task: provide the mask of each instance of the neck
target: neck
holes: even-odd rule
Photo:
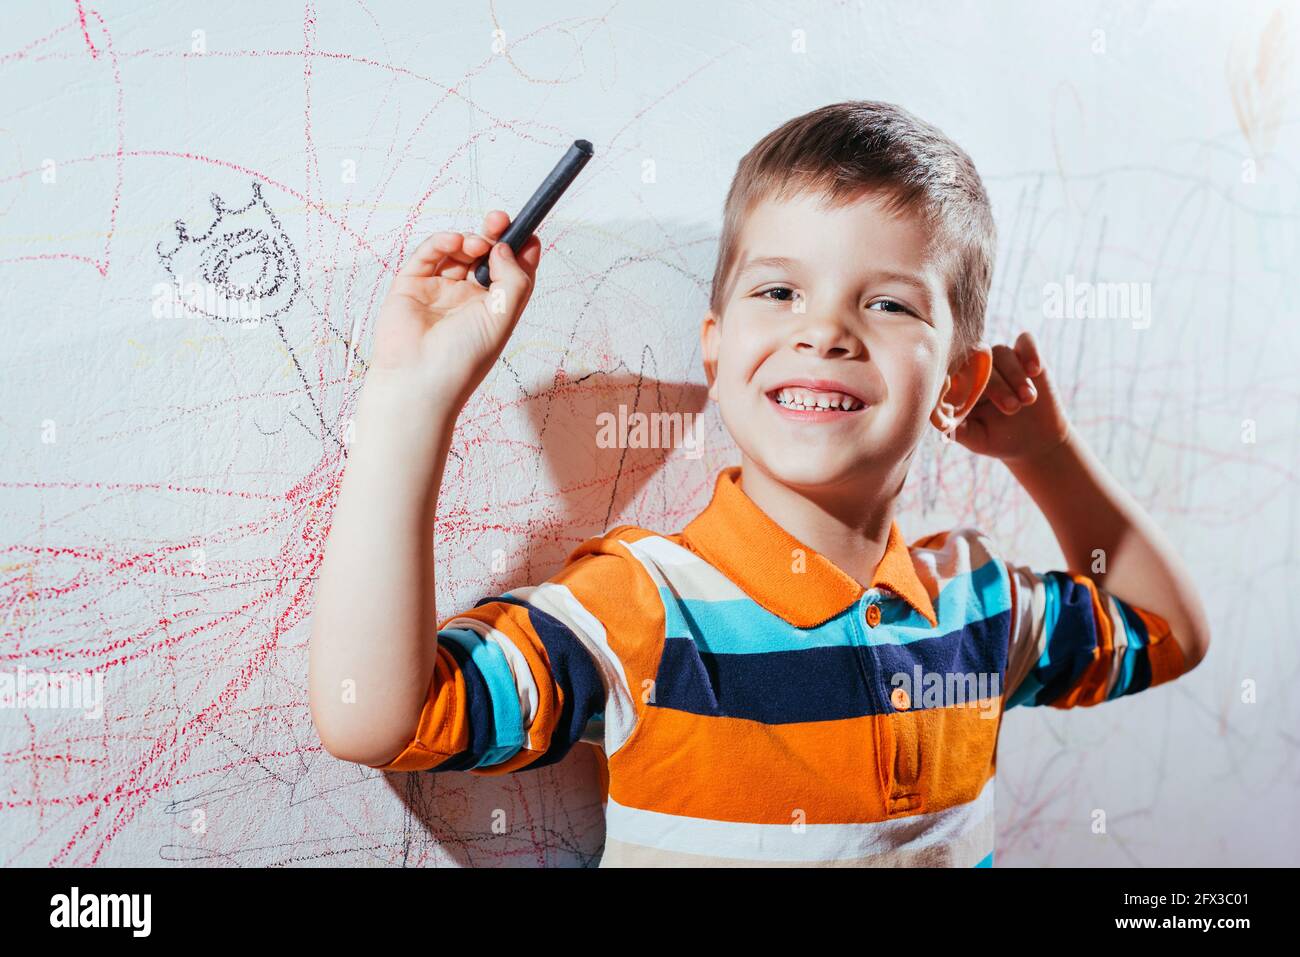
[[[879,487],[869,480],[832,486],[792,487],[775,478],[742,453],[740,489],[766,514],[801,542],[824,556],[865,588],[870,586],[876,567],[884,555],[894,512],[895,494],[879,495]]]

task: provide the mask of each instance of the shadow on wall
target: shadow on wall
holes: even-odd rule
[[[503,541],[501,528],[511,529],[516,546],[505,549],[505,567],[483,573],[483,586],[456,604],[470,607],[480,597],[544,580],[558,570],[576,543],[625,521],[672,533],[686,523],[637,516],[694,511],[707,500],[719,456],[731,460],[731,442],[709,400],[697,344],[704,305],[698,282],[711,276],[713,245],[702,242],[688,253],[649,248],[668,237],[644,224],[612,233],[610,227],[568,238],[544,254],[538,287],[499,365],[459,416],[438,507],[438,541],[454,542],[456,553],[439,556],[439,572],[468,553],[470,570]],[[399,772],[383,775],[407,813],[405,862],[422,867],[435,859],[466,867],[597,866],[604,844],[605,757],[598,747],[582,743],[555,765],[493,777],[463,773]],[[686,476],[704,500],[684,502],[680,493]],[[665,297],[681,304],[665,310]]]
[[[492,777],[456,772],[395,772],[384,776],[404,804],[412,824],[418,822],[429,853],[440,851],[461,866],[596,866],[604,844],[605,757],[598,747],[580,742],[562,761],[550,766]],[[695,383],[668,383],[622,375],[601,375],[560,384],[526,402],[525,415],[541,448],[542,486],[556,490],[560,504],[551,520],[564,540],[599,533],[605,529],[589,527],[594,515],[618,516],[643,493],[671,455],[688,456],[690,447],[642,447],[638,441],[656,428],[673,439],[674,423],[692,422],[690,441],[700,448],[708,419],[685,419],[703,412],[708,403],[706,387]],[[563,565],[563,557],[551,564],[532,556],[537,540],[530,533],[524,553],[504,570],[502,580],[515,583],[543,580]]]

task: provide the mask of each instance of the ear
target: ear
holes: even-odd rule
[[[945,379],[942,391],[930,417],[931,423],[940,431],[946,433],[957,426],[978,402],[991,376],[992,369],[991,348],[982,340],[970,350],[966,358],[957,367],[950,369]]]
[[[719,320],[711,310],[706,313],[701,326],[701,343],[703,359],[708,387],[708,395],[714,402],[718,402],[717,393],[717,361],[720,337]]]

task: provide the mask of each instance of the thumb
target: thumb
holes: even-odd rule
[[[531,279],[520,265],[508,243],[498,242],[491,249],[489,259],[490,280],[488,295],[494,312],[499,309],[511,318],[516,317],[522,310],[531,292]]]

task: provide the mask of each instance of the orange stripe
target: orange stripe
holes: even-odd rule
[[[565,568],[551,580],[567,586],[581,604],[605,626],[607,641],[621,664],[636,714],[643,713],[651,696],[665,642],[665,620],[663,603],[656,586],[639,562],[619,541],[634,541],[656,534],[633,526],[617,526],[608,536],[589,539],[571,553],[569,560],[588,555],[599,556],[596,560]],[[682,544],[680,534],[663,537],[676,544]]]
[[[1178,642],[1173,638],[1170,626],[1164,618],[1145,609],[1135,608],[1135,612],[1140,616],[1145,623],[1150,637],[1149,657],[1152,675],[1150,686],[1154,686],[1178,677],[1187,672],[1187,660]]]
[[[633,540],[655,533],[632,526],[621,526],[604,535],[590,538],[573,550],[563,568],[546,581],[567,586],[581,604],[607,627],[607,640],[622,663],[637,713],[645,707],[643,700],[650,695],[663,646],[664,622],[661,597],[639,563],[617,541],[618,535]],[[506,774],[531,763],[548,751],[565,702],[563,690],[555,683],[544,644],[532,624],[528,608],[498,600],[446,616],[437,624],[440,631],[456,618],[472,618],[507,635],[523,655],[538,691],[537,710],[527,730],[526,746],[505,762],[483,768],[467,769],[470,773],[485,776]],[[450,652],[440,645],[434,675],[419,721],[416,737],[396,758],[376,769],[397,771],[426,770],[470,746],[465,679]]]
[[[412,771],[425,770],[464,750],[469,745],[469,729],[466,713],[466,688],[464,676],[451,653],[446,647],[439,645],[436,656],[434,673],[420,717],[415,738],[395,757],[386,764],[373,766],[380,770],[391,771]]]
[[[1068,693],[1051,703],[1053,707],[1064,709],[1079,706],[1090,706],[1106,701],[1107,683],[1115,666],[1113,625],[1105,601],[1094,580],[1083,574],[1067,573],[1075,583],[1087,589],[1091,600],[1094,623],[1097,631],[1093,659],[1084,670]]]
[[[621,804],[654,811],[716,820],[790,824],[802,812],[807,823],[865,822],[940,810],[972,801],[992,774],[999,718],[984,718],[978,708],[946,708],[830,721],[768,725],[744,719],[696,715],[671,709],[650,707],[628,743],[610,758],[610,795]],[[889,750],[891,742],[909,752],[913,767],[902,769],[878,757]],[[881,763],[891,780],[885,790],[878,774]]]

